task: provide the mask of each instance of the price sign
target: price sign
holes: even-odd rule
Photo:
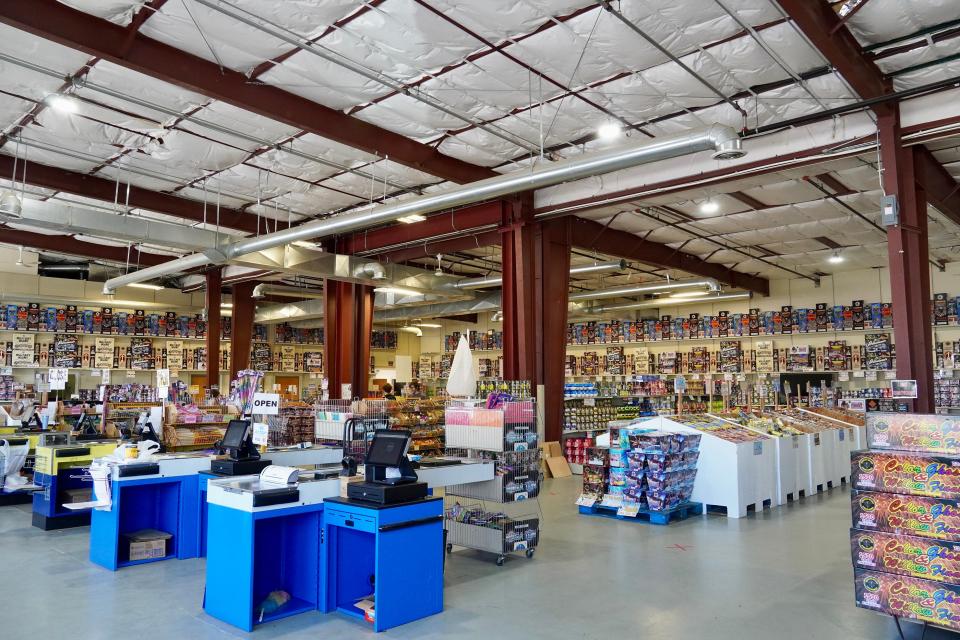
[[[126,378],[131,379],[135,379],[136,377],[136,371],[132,370],[127,370],[126,373]]]
[[[591,507],[595,504],[597,499],[596,496],[592,496],[581,494],[577,500],[576,503],[577,506]]]
[[[50,368],[49,370],[48,379],[51,390],[64,390],[68,379],[69,370],[65,368]]]
[[[867,370],[864,374],[865,380],[870,381],[877,381],[877,371],[873,370]]]
[[[111,369],[102,369],[100,372],[101,384],[105,385],[109,385],[111,382]]]
[[[639,510],[639,505],[637,502],[629,501],[624,501],[620,507],[618,508],[617,515],[623,517],[631,517],[635,518],[638,514]]]
[[[99,369],[112,368],[114,360],[114,338],[104,338],[98,337],[95,341],[95,348],[94,367]]]
[[[156,369],[157,381],[156,385],[158,388],[163,387],[170,387],[170,369]]]
[[[594,398],[584,398],[583,403],[585,407],[593,407],[597,404],[596,403]]]
[[[267,445],[269,436],[269,426],[265,423],[254,423],[253,426],[252,440],[254,445]]]

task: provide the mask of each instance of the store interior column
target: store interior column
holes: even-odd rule
[[[215,388],[219,389],[220,376],[221,300],[222,274],[222,267],[216,267],[206,272],[205,304],[207,325],[205,345],[206,349],[206,385],[208,389]]]
[[[369,384],[370,346],[372,335],[374,290],[371,286],[328,279],[324,281],[324,331],[325,369],[329,387],[330,398],[364,397],[367,393]],[[348,394],[342,385],[350,385]]]
[[[933,357],[930,298],[930,273],[928,243],[927,202],[923,188],[918,184],[914,150],[902,144],[900,127],[899,106],[893,106],[879,114],[880,144],[884,193],[896,196],[899,210],[899,224],[887,227],[888,249],[897,373],[898,379],[917,380],[917,397],[912,410],[922,413],[934,413]]]
[[[252,292],[257,282],[249,281],[234,284],[232,288],[233,307],[232,312],[231,335],[230,381],[234,380],[237,372],[248,368],[250,363],[255,305]]]

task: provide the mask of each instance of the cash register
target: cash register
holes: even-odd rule
[[[424,482],[420,482],[407,457],[407,453],[411,440],[411,432],[407,430],[379,430],[374,433],[364,461],[365,473],[365,481],[347,484],[347,497],[351,499],[385,505],[407,502],[426,497],[428,493],[428,485]]]
[[[252,425],[249,419],[230,420],[223,439],[218,443],[221,453],[225,452],[229,455],[229,459],[220,459],[211,461],[211,471],[217,474],[234,476],[259,474],[264,468],[271,465],[271,460],[260,460],[260,454],[252,440]]]

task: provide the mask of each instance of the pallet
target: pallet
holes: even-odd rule
[[[579,513],[583,515],[590,515],[628,521],[634,521],[647,522],[658,525],[666,525],[673,521],[683,520],[691,516],[703,513],[703,504],[695,502],[688,502],[672,509],[663,511],[640,510],[636,517],[622,516],[617,514],[618,508],[605,506],[598,504],[589,507],[579,506]]]

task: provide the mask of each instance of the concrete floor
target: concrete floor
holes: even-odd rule
[[[541,545],[532,561],[517,555],[498,568],[490,555],[460,550],[448,557],[445,594],[447,607],[442,614],[386,632],[381,638],[427,638],[580,639],[642,638],[648,640],[708,638],[718,640],[747,638],[877,640],[898,638],[892,620],[854,607],[849,545],[850,507],[848,491],[840,489],[740,520],[717,516],[697,517],[665,527],[577,515],[573,502],[579,492],[579,477],[548,481],[541,500],[545,523]],[[29,507],[0,507],[0,639],[31,637],[46,640],[101,638],[132,638],[136,640],[230,638],[250,636],[205,615],[201,608],[205,569],[203,560],[168,561],[110,572],[88,562],[88,528],[45,533],[31,526]],[[374,636],[364,624],[331,614],[307,613],[260,627],[253,638],[356,638]],[[920,639],[920,626],[904,623],[908,640]],[[930,640],[957,636],[930,630],[925,637]]]

